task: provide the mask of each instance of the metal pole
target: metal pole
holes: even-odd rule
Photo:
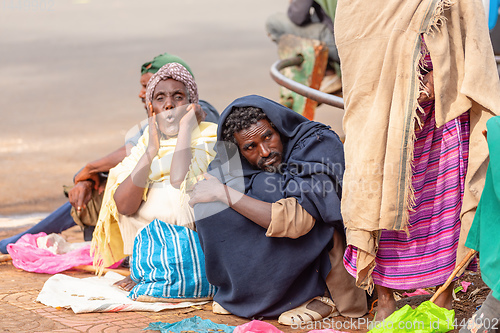
[[[296,82],[286,77],[280,73],[280,70],[292,66],[300,66],[303,61],[303,57],[300,55],[290,58],[276,61],[271,67],[270,72],[271,77],[279,84],[292,91],[315,101],[326,104],[343,109],[344,109],[344,103],[343,99],[337,96],[328,94]]]
[[[344,103],[343,99],[337,96],[324,93],[320,91],[296,82],[284,76],[279,71],[287,67],[296,66],[300,66],[303,61],[303,57],[299,55],[294,57],[276,61],[271,67],[270,74],[274,81],[286,88],[294,92],[318,102],[326,104],[343,109],[344,109]],[[495,55],[496,64],[500,64],[500,55]]]

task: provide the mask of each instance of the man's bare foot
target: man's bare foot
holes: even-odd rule
[[[128,276],[127,277],[114,283],[113,285],[115,285],[119,288],[125,291],[131,291],[136,284],[131,278],[132,277]]]
[[[437,297],[434,303],[440,307],[445,308],[449,310],[452,310],[453,306],[452,304],[453,298],[454,283],[451,283],[450,286]]]
[[[394,298],[392,289],[383,286],[375,285],[378,296],[377,309],[375,321],[381,322],[391,315],[396,309],[396,302]]]

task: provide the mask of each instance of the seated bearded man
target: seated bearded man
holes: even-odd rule
[[[279,317],[279,323],[290,325],[323,319],[340,313],[345,316],[360,317],[367,312],[366,293],[355,286],[354,278],[348,274],[342,263],[345,239],[340,209],[341,182],[344,169],[343,146],[337,135],[324,124],[311,121],[283,106],[260,96],[247,96],[236,100],[225,109],[219,121],[217,154],[203,180],[197,183],[191,195],[190,204],[195,206],[196,224],[205,257],[207,277],[210,283],[218,287],[213,308],[215,313],[230,313],[243,317]]]
[[[213,148],[216,141],[216,124],[201,122],[207,114],[199,107],[197,87],[191,74],[180,63],[169,63],[160,68],[149,80],[146,91],[146,103],[150,124],[129,156],[110,171],[97,226],[93,235],[94,265],[102,268],[120,260],[127,255],[131,256],[131,277],[116,283],[120,287],[131,292],[130,297],[136,299],[140,296],[183,299],[198,298],[196,294],[187,295],[182,293],[191,282],[194,289],[206,289],[205,297],[214,293],[214,288],[206,282],[204,271],[198,267],[204,263],[196,234],[186,229],[195,229],[193,209],[188,205],[189,196],[185,195],[196,181],[196,177],[202,175],[215,155]],[[194,271],[182,271],[178,276],[166,276],[171,270],[188,269],[186,260],[192,261]],[[172,263],[181,263],[174,269],[164,268]],[[187,251],[189,259],[185,258],[183,251]],[[165,286],[165,282],[175,286]],[[156,283],[160,279],[163,283]]]

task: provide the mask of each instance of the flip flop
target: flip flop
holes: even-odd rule
[[[279,316],[278,321],[281,324],[290,326],[295,324],[312,322],[335,316],[340,315],[334,303],[330,298],[318,296],[314,298],[298,307],[283,313]],[[329,306],[329,310],[323,309],[325,305]],[[324,304],[318,304],[318,302],[322,303]]]

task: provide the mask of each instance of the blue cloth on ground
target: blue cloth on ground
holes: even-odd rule
[[[0,252],[6,254],[8,253],[6,247],[8,244],[12,244],[16,242],[25,234],[37,234],[41,232],[45,232],[47,234],[56,233],[60,233],[65,230],[76,225],[76,224],[70,214],[72,206],[68,201],[61,206],[45,218],[35,225],[29,229],[16,235],[7,238],[0,241]]]
[[[134,248],[130,263],[131,271],[131,277],[137,284],[130,292],[129,297],[136,300],[138,296],[143,295],[160,298],[173,298],[177,299],[213,297],[217,288],[209,284],[205,272],[205,261],[197,233],[185,227],[169,224],[157,219],[155,219],[138,233],[134,241]]]
[[[188,318],[178,322],[171,323],[155,322],[150,324],[145,330],[157,330],[163,333],[176,332],[187,331],[199,333],[213,333],[215,330],[219,332],[232,333],[236,326],[229,326],[222,324],[218,324],[214,323],[208,319],[204,320],[197,316],[193,316],[195,317]]]

